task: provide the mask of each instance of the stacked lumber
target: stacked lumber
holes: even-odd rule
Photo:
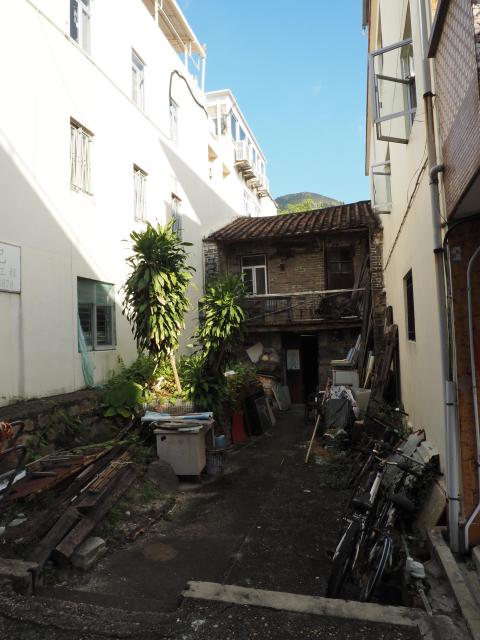
[[[129,450],[125,450],[119,445],[90,462],[58,497],[54,506],[41,522],[36,523],[42,531],[41,539],[30,551],[28,559],[35,561],[41,569],[50,557],[58,560],[67,561],[76,549],[91,533],[130,486],[136,478],[136,469]]]

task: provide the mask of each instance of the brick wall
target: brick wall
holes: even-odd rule
[[[478,500],[478,490],[476,456],[476,444],[469,344],[466,277],[468,262],[480,241],[480,220],[462,224],[450,232],[449,245],[451,253],[458,258],[451,261],[457,375],[458,385],[458,410],[463,490],[463,509],[466,516],[470,514]],[[476,341],[476,361],[477,381],[480,381],[480,258],[476,259],[472,274],[474,333]],[[480,519],[478,524],[471,527],[471,542],[477,545],[480,541]]]
[[[241,273],[241,257],[249,255],[267,255],[268,293],[292,293],[306,291],[321,291],[328,288],[326,279],[325,266],[325,253],[326,247],[334,247],[354,245],[354,270],[357,274],[362,265],[367,247],[367,238],[363,235],[351,233],[347,235],[337,236],[333,235],[326,238],[319,237],[301,242],[297,241],[284,242],[244,242],[233,245],[228,245],[225,249],[227,268],[231,273]]]
[[[435,58],[436,104],[439,127],[439,134],[445,171],[443,175],[447,213],[451,214],[480,167],[480,109],[479,86],[480,50],[480,3],[469,0],[451,0],[448,9]]]
[[[211,280],[221,273],[225,271],[225,254],[221,246],[217,245],[217,242],[205,241],[203,243],[204,265],[204,270],[205,282]]]

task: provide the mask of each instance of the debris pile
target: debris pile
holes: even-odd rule
[[[134,461],[131,442],[123,440],[134,424],[128,426],[117,440],[104,446],[94,446],[78,450],[52,453],[23,466],[25,448],[16,444],[23,429],[23,422],[10,424],[12,431],[0,455],[3,471],[0,477],[0,513],[7,519],[3,536],[5,542],[19,548],[24,559],[35,563],[37,574],[50,558],[63,563],[69,561],[113,506],[137,478],[137,466]],[[22,508],[29,512],[28,516],[17,511]],[[8,520],[14,511],[17,516],[12,520]],[[34,501],[41,500],[40,507]]]

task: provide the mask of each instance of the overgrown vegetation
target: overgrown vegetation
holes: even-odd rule
[[[203,355],[209,362],[209,367],[215,372],[220,371],[223,365],[229,361],[234,349],[242,339],[246,315],[241,303],[245,293],[243,279],[239,275],[228,274],[211,282],[207,287],[204,295],[200,302],[201,312],[201,323],[195,335],[196,344],[201,348]]]
[[[207,286],[205,294],[200,302],[201,314],[200,324],[194,336],[195,353],[181,361],[181,375],[187,396],[200,408],[213,410],[217,417],[223,416],[229,404],[229,391],[225,372],[226,368],[231,362],[235,349],[243,338],[245,315],[241,302],[245,294],[243,282],[240,276],[229,274],[212,282]]]
[[[184,316],[189,307],[189,302],[186,293],[194,268],[188,265],[186,247],[192,244],[182,242],[174,230],[172,221],[164,227],[160,225],[154,226],[147,222],[144,230],[131,233],[133,255],[126,260],[132,270],[124,286],[124,312],[132,326],[133,332],[139,351],[145,351],[158,360],[162,357],[171,357],[178,347],[180,333],[184,326]]]

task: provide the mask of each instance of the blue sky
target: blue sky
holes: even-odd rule
[[[241,0],[179,0],[180,5],[200,41],[207,44],[206,90],[230,88],[235,95],[267,158],[272,196],[302,191],[312,191],[348,202],[368,198],[368,181],[364,175],[366,68],[366,39],[361,30],[361,0],[346,0],[342,2],[327,0]]]

